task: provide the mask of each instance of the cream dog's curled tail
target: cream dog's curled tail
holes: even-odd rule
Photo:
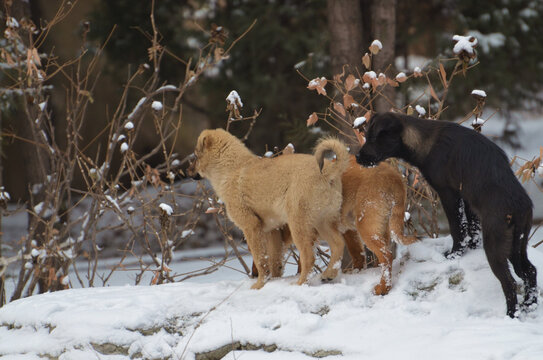
[[[316,145],[314,153],[321,172],[328,180],[340,179],[343,173],[347,168],[349,164],[349,153],[344,143],[336,138],[322,138]]]

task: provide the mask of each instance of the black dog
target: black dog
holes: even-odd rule
[[[419,168],[428,182],[438,193],[447,216],[453,241],[453,246],[450,254],[462,254],[467,245],[474,245],[463,241],[467,235],[474,239],[480,218],[483,232],[483,246],[492,271],[501,283],[506,299],[508,316],[513,317],[518,315],[518,306],[515,283],[509,269],[508,260],[512,263],[515,273],[524,281],[525,287],[524,308],[537,303],[536,269],[527,257],[527,244],[532,223],[532,202],[510,168],[507,156],[498,146],[478,132],[451,122],[420,119],[393,113],[385,113],[374,115],[368,125],[365,144],[357,156],[357,162],[365,166],[371,166],[390,157],[400,158]]]

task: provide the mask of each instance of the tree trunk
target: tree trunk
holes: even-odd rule
[[[373,57],[373,69],[376,73],[385,72],[390,77],[394,77],[396,73],[394,64],[395,54],[395,35],[396,13],[396,0],[374,0],[372,6],[372,32],[373,38],[381,41],[383,47],[379,53]],[[381,91],[382,95],[377,98],[374,106],[374,110],[381,112],[389,111],[395,104],[395,88],[391,86],[385,86]]]
[[[328,24],[330,35],[330,47],[331,69],[333,75],[342,73],[345,65],[345,72],[350,73],[357,74],[356,69],[357,67],[361,70],[362,65],[361,60],[363,53],[363,37],[362,14],[360,4],[360,0],[327,0],[327,8]],[[342,269],[349,267],[352,262],[350,255],[345,248],[342,263]],[[347,122],[340,123],[340,130],[347,134],[353,133]]]
[[[0,308],[6,303],[5,294],[5,274],[0,275]],[[2,257],[3,238],[2,227],[3,213],[3,209],[0,205],[0,260]],[[0,156],[0,191],[4,191],[3,186],[3,169],[2,156]],[[0,111],[0,129],[2,129],[2,115]],[[2,153],[2,139],[0,135],[0,153]],[[0,271],[4,269],[0,265]],[[7,204],[7,199],[5,200],[6,204]]]
[[[328,23],[330,35],[330,51],[332,70],[333,74],[341,73],[344,65],[348,65],[352,71],[357,67],[361,68],[362,46],[362,16],[359,0],[327,0]]]
[[[37,87],[25,89],[25,83],[18,85],[23,92],[17,99],[13,124],[16,135],[23,140],[21,147],[21,157],[24,161],[24,171],[25,177],[24,182],[29,186],[30,196],[27,206],[29,211],[28,218],[28,234],[25,246],[27,255],[32,249],[31,241],[35,240],[38,247],[42,247],[47,241],[45,233],[47,219],[40,218],[39,214],[34,214],[35,206],[46,199],[46,186],[47,178],[51,171],[51,156],[47,149],[49,142],[43,125],[39,125],[34,121],[38,118],[37,93],[27,92],[27,90],[39,91]],[[12,0],[7,13],[21,23],[23,18],[30,19],[31,13],[30,2],[22,0]],[[11,300],[21,297],[25,284],[24,279],[28,279],[30,274],[33,270],[25,269],[24,260],[19,275],[19,281],[13,294]],[[49,290],[40,271],[34,271],[35,282],[39,284],[40,293]],[[21,28],[20,30],[25,47],[31,47],[28,34],[22,34],[25,30]]]

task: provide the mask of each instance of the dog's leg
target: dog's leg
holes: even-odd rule
[[[326,225],[319,227],[318,231],[321,238],[327,241],[331,251],[331,255],[329,263],[325,271],[322,273],[321,278],[324,281],[330,281],[336,278],[341,267],[341,261],[343,256],[344,246],[344,238],[338,230],[336,225],[330,224],[326,224]]]
[[[301,267],[300,275],[297,284],[300,285],[304,284],[313,268],[315,258],[313,250],[316,234],[311,229],[306,226],[305,221],[289,221],[289,226],[292,238],[295,245],[299,252]]]
[[[464,207],[464,212],[466,217],[467,223],[467,245],[472,249],[478,248],[482,242],[480,221],[476,214],[473,211],[468,203],[463,199]]]
[[[266,281],[270,276],[270,269],[268,260],[266,254],[266,243],[271,234],[263,232],[260,226],[260,220],[256,217],[247,216],[245,219],[246,228],[241,228],[244,234],[250,251],[253,257],[254,264],[256,267],[258,275],[256,283],[252,285],[251,289],[259,289],[263,287]]]
[[[282,236],[281,230],[271,230],[269,238],[266,244],[267,246],[267,255],[272,277],[281,277],[283,272],[283,267],[284,243]]]
[[[352,267],[359,270],[364,269],[366,264],[365,260],[366,256],[364,245],[361,240],[358,233],[353,230],[347,230],[343,235],[349,254],[352,260]]]
[[[529,260],[527,256],[527,244],[529,235],[530,227],[523,233],[516,225],[515,228],[511,254],[509,258],[513,266],[515,273],[523,280],[525,289],[525,294],[522,306],[523,310],[531,310],[537,302],[538,291],[537,288],[537,270]]]
[[[512,229],[508,229],[504,220],[494,218],[487,220],[486,217],[483,221],[483,246],[491,269],[500,282],[506,299],[507,311],[507,315],[512,318],[518,316],[518,304],[516,292],[516,285],[509,269],[508,258],[511,251],[512,233]]]
[[[466,251],[466,246],[462,232],[462,220],[463,214],[460,210],[461,204],[461,199],[458,193],[448,188],[444,188],[440,189],[435,189],[438,193],[449,224],[449,228],[453,241],[453,245],[451,250],[444,255],[448,258],[453,258],[461,255]]]
[[[361,221],[356,224],[363,241],[370,251],[371,251],[377,256],[381,270],[381,278],[379,283],[375,287],[373,292],[377,295],[385,295],[391,290],[391,276],[393,256],[391,246],[390,236],[388,226],[388,219],[380,215],[378,211],[366,211],[366,214]]]

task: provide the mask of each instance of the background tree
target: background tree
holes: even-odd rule
[[[318,98],[307,96],[305,80],[295,70],[300,69],[308,76],[327,71],[326,47],[328,36],[326,30],[326,9],[324,0],[267,2],[255,0],[243,1],[219,1],[215,2],[199,1],[183,2],[167,0],[157,2],[155,12],[159,29],[165,41],[175,53],[196,54],[198,45],[208,41],[201,34],[201,29],[206,29],[210,33],[213,25],[222,26],[223,35],[232,40],[248,29],[256,19],[256,24],[233,50],[229,59],[223,62],[222,66],[206,74],[206,78],[187,94],[185,105],[196,110],[208,118],[212,127],[224,126],[225,98],[231,90],[235,89],[243,99],[244,106],[243,111],[252,116],[253,110],[262,108],[262,112],[248,142],[260,154],[265,151],[264,145],[282,147],[291,141],[300,149],[309,150],[317,136],[305,130],[305,121],[308,115],[320,102]],[[99,1],[99,7],[94,13],[91,34],[94,38],[104,39],[115,23],[117,27],[115,34],[106,50],[112,62],[110,70],[115,73],[116,66],[128,62],[136,65],[147,61],[141,55],[142,40],[149,31],[147,4],[135,7],[132,0]],[[184,77],[184,68],[179,65],[176,60],[166,55],[164,60],[165,82]],[[246,124],[233,126],[232,132],[244,133]]]
[[[373,70],[377,72],[387,72],[390,76],[394,76],[395,74],[396,26],[396,0],[374,0],[371,5],[371,20],[372,38],[380,40],[383,46],[378,56],[374,58]],[[384,95],[376,99],[375,110],[379,112],[384,112],[389,110],[395,103],[395,87],[387,86],[382,93]]]
[[[32,239],[26,239],[27,244],[30,249],[30,242],[35,241],[39,246],[45,242],[43,220],[46,215],[47,210],[38,208],[48,194],[45,193],[45,182],[55,180],[50,177],[50,159],[45,149],[48,145],[49,129],[42,128],[35,126],[32,122],[38,123],[40,117],[38,99],[43,98],[43,87],[39,83],[39,70],[31,71],[31,65],[39,61],[27,58],[25,65],[16,64],[12,67],[8,63],[6,76],[1,78],[4,96],[5,96],[1,104],[4,112],[8,115],[9,125],[17,138],[22,140],[20,144],[21,154],[24,161],[23,171],[29,197],[27,204],[28,215],[28,231],[36,236]],[[32,21],[30,3],[22,0],[4,1],[4,13],[7,19],[4,34],[6,36],[3,56],[18,59],[24,58],[29,54],[39,55],[33,45],[33,31],[34,25]],[[35,278],[40,287],[40,291],[44,292],[43,277],[37,275]],[[20,91],[9,91],[15,87]]]

